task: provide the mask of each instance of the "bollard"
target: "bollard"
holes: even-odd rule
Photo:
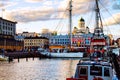
[[[26,61],[28,61],[28,58],[26,56]]]
[[[33,62],[34,60],[34,55],[33,57]]]
[[[18,63],[19,61],[19,56],[18,58]]]
[[[8,58],[9,64],[10,62],[10,55]]]

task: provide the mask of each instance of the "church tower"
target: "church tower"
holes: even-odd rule
[[[78,23],[78,28],[81,29],[85,29],[85,22],[83,18],[81,16],[81,18]]]

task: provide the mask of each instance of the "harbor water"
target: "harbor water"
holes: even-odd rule
[[[16,59],[12,62],[11,63],[5,62],[0,62],[0,80],[66,80],[67,76],[68,77],[74,76],[73,75],[75,71],[76,65],[78,63],[79,59],[43,59],[35,58],[34,60],[31,58],[29,58],[27,62],[26,59],[20,59],[19,63],[17,59]]]

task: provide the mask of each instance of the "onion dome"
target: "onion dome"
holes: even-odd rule
[[[84,22],[84,19],[81,17],[80,21]]]

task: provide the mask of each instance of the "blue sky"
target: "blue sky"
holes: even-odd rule
[[[24,31],[33,32],[37,32],[37,33],[41,32],[41,30],[46,28],[52,31],[56,30],[57,31],[60,33],[64,33],[64,34],[68,32],[68,6],[69,0],[0,0],[0,16],[6,19],[19,22],[17,24],[17,33],[23,32]],[[104,29],[105,34],[112,34],[118,37],[120,37],[119,35],[120,31],[120,0],[100,0],[100,6],[102,18],[103,19]],[[89,27],[91,31],[93,31],[95,23],[94,20],[94,1],[96,0],[74,0],[72,1],[73,7],[72,6],[73,10],[72,22],[73,27],[76,26],[78,26],[78,20],[82,17],[84,18],[86,23],[85,25]],[[2,11],[2,9],[5,9],[5,11]]]

